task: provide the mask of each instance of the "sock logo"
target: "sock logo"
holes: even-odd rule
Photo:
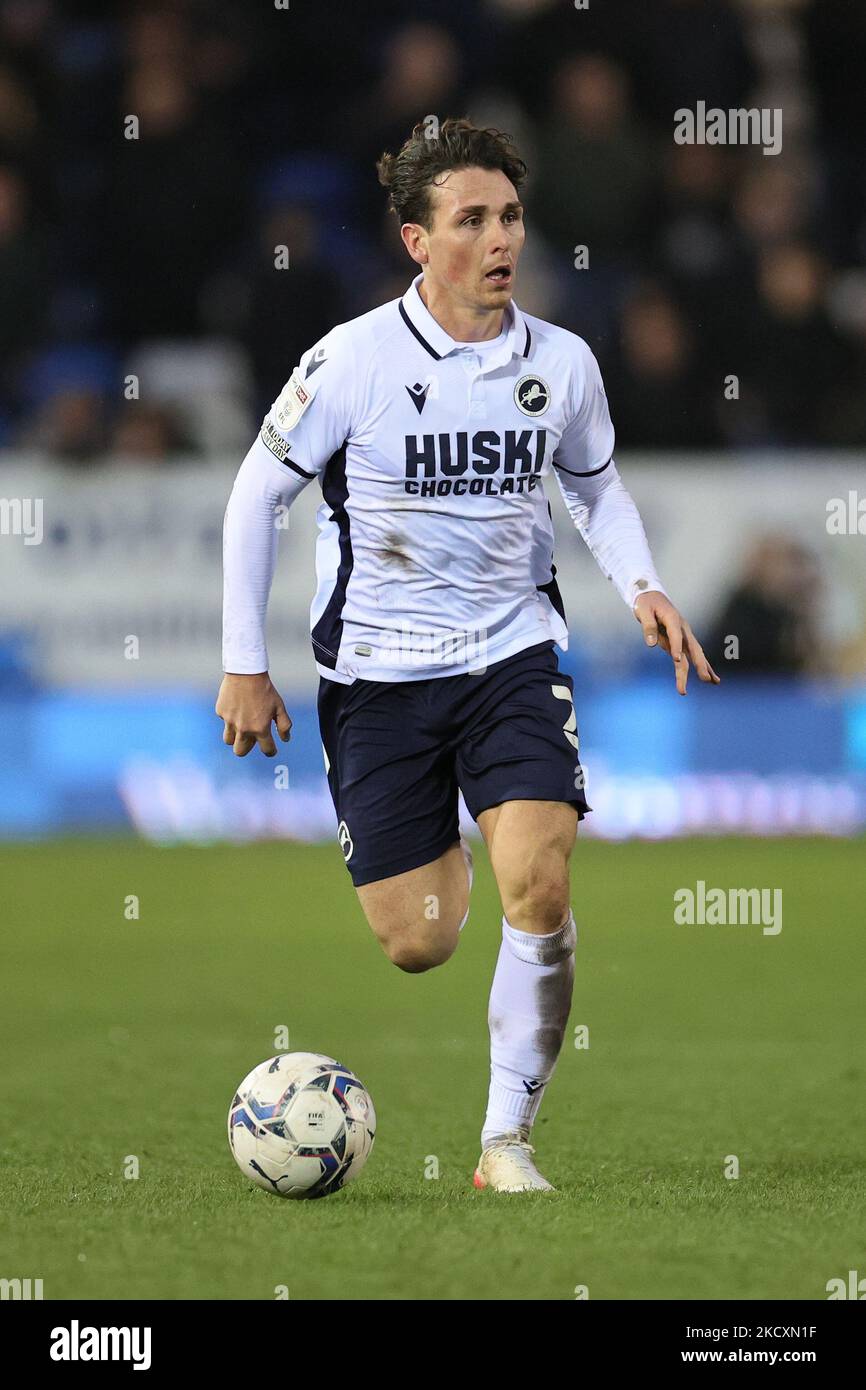
[[[524,1080],[523,1083],[527,1093],[531,1095],[538,1091],[544,1083],[541,1079],[536,1079],[531,1082]]]

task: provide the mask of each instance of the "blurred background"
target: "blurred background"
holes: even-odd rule
[[[858,0],[597,0],[580,10],[571,0],[294,0],[100,4],[61,0],[0,0],[0,725],[0,836],[131,828],[156,841],[329,837],[334,830],[314,712],[317,678],[308,639],[317,487],[303,493],[283,539],[269,626],[272,672],[296,725],[275,763],[231,757],[212,709],[220,678],[220,524],[233,477],[263,414],[303,352],[333,325],[403,293],[414,275],[373,166],[427,116],[463,115],[511,132],[531,172],[523,191],[529,235],[514,296],[522,308],[582,334],[600,359],[617,435],[617,462],[643,513],[662,577],[706,645],[724,684],[677,699],[666,659],[643,648],[638,629],[576,536],[553,483],[558,574],[573,635],[561,665],[572,672],[591,805],[588,833],[612,838],[713,832],[854,834],[866,824],[866,10]],[[784,113],[782,151],[769,156],[757,145],[676,144],[675,111],[764,107]]]

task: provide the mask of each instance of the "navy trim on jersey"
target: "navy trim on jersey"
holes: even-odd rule
[[[531,337],[528,325],[526,325],[526,341],[522,357],[528,358],[531,346]]]
[[[551,579],[544,585],[536,585],[538,591],[545,594],[564,623],[567,622],[562,597],[556,579],[556,568],[551,556]],[[548,517],[553,521],[550,501],[548,500],[547,505]]]
[[[571,476],[582,477],[590,477],[595,476],[605,470],[612,461],[612,456],[605,464],[596,469],[585,472],[577,472],[565,467],[554,460],[554,466],[560,470],[570,474]]]
[[[342,615],[348,582],[352,572],[354,559],[347,512],[345,506],[348,495],[348,486],[346,476],[346,443],[328,461],[323,472],[322,483],[323,498],[331,509],[333,519],[337,521],[339,533],[340,561],[333,592],[324,611],[312,630],[311,637],[317,661],[322,665],[335,670],[343,631]]]
[[[441,357],[425,339],[410,319],[401,300],[398,306],[401,315],[405,323],[416,338],[430,355],[436,360],[442,360]]]
[[[292,469],[301,476],[309,480],[315,479],[317,475],[305,470],[288,458],[284,458],[281,462]]]
[[[556,566],[551,563],[551,578],[546,585],[536,585],[537,590],[546,595],[551,604],[562,620],[566,623],[566,618],[563,600],[556,578]]]

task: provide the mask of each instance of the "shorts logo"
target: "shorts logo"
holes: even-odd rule
[[[514,400],[521,412],[530,417],[538,416],[546,411],[551,401],[551,394],[550,389],[544,380],[534,375],[523,376],[517,383],[514,392]]]
[[[338,841],[343,851],[346,863],[351,859],[354,847],[351,836],[345,821],[341,821],[338,827]]]

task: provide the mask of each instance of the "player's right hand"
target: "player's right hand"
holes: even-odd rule
[[[215,706],[216,713],[224,722],[223,742],[232,746],[235,754],[240,757],[246,756],[257,743],[265,756],[272,757],[277,754],[271,727],[274,722],[283,742],[289,741],[292,721],[279,694],[273,685],[267,672],[255,674],[226,674],[223,679]]]

